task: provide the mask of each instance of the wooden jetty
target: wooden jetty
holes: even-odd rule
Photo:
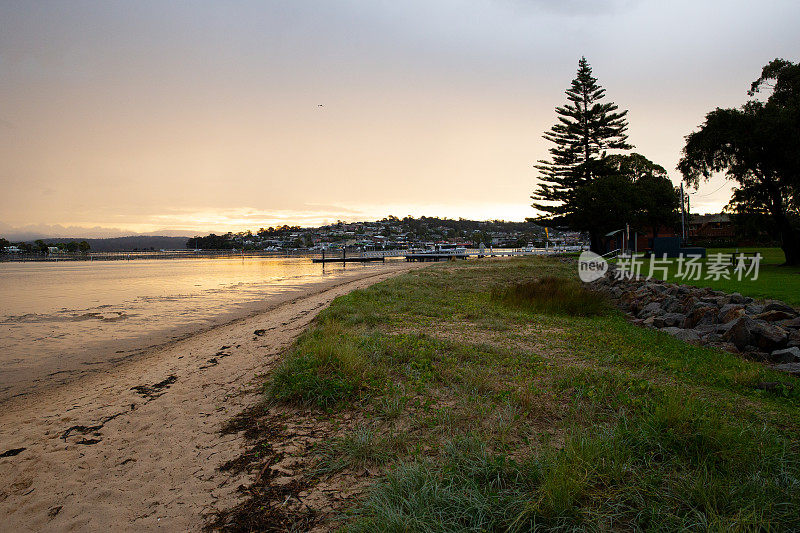
[[[385,255],[381,254],[379,255],[373,254],[365,255],[361,254],[357,256],[353,256],[347,257],[346,253],[343,249],[341,257],[326,257],[324,250],[321,258],[313,258],[312,263],[349,263],[347,262],[356,263],[374,262],[378,261],[385,262]]]
[[[405,255],[405,260],[408,262],[425,262],[432,261],[436,262],[441,261],[446,261],[452,259],[467,259],[469,255],[465,253],[461,254],[441,253],[415,253]]]
[[[339,257],[316,258],[312,259],[312,263],[348,263],[352,262],[355,263],[374,262],[378,261],[382,262],[386,261],[384,257],[359,257],[346,257],[345,258]]]

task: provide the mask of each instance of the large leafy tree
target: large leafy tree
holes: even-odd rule
[[[654,237],[657,237],[660,226],[675,227],[679,221],[680,196],[669,178],[665,168],[651,161],[641,154],[633,153],[628,155],[611,155],[606,160],[606,165],[610,173],[625,176],[634,184],[634,191],[632,199],[634,216],[628,221],[633,223],[635,227],[641,231],[652,229]]]
[[[784,252],[786,265],[800,265],[800,65],[781,59],[776,59],[764,67],[760,77],[751,85],[750,96],[765,90],[770,93],[766,101],[750,100],[740,108],[718,108],[707,114],[699,130],[687,136],[682,158],[678,167],[687,183],[696,187],[703,180],[709,179],[713,173],[722,172],[737,185],[729,207],[738,214],[755,214],[768,215],[773,222],[774,230]]]
[[[619,229],[630,223],[636,229],[644,231],[651,227],[656,237],[660,226],[673,226],[677,223],[679,202],[679,197],[664,168],[652,162],[641,154],[634,153],[627,155],[609,155],[604,161],[604,174],[598,176],[576,189],[573,201],[575,211],[571,218],[573,226],[582,230],[595,232],[601,236],[608,232]]]
[[[576,217],[585,218],[577,213],[577,190],[600,175],[607,175],[604,162],[609,150],[626,150],[632,148],[627,142],[627,111],[620,111],[617,105],[612,102],[604,102],[605,90],[598,83],[587,60],[583,56],[579,61],[577,75],[566,92],[567,104],[556,108],[558,121],[543,137],[555,145],[549,149],[551,159],[540,160],[535,167],[539,172],[539,185],[531,197],[534,201],[533,206],[543,214],[536,221],[546,225],[566,224],[575,227]],[[590,228],[593,249],[599,248],[599,232]]]

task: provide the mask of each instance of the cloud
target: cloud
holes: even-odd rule
[[[176,236],[191,236],[199,234],[235,232],[285,224],[313,227],[335,222],[339,220],[350,222],[378,220],[390,215],[401,217],[408,216],[427,216],[457,219],[461,217],[482,220],[499,219],[520,221],[535,214],[527,203],[492,203],[448,204],[431,202],[418,204],[382,204],[366,205],[359,209],[337,205],[307,204],[305,210],[280,209],[262,210],[249,207],[215,208],[211,207],[197,209],[187,208],[175,208],[159,213],[138,216],[135,223],[124,224],[128,229],[102,224],[89,225],[71,224],[35,224],[15,226],[0,222],[0,235],[10,240],[28,240],[51,237],[76,238],[103,238],[137,235]]]
[[[533,9],[558,15],[581,16],[609,15],[631,9],[637,4],[641,3],[641,0],[614,0],[608,1],[586,0],[501,0],[501,2],[512,6],[518,9]]]

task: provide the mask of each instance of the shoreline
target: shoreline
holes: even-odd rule
[[[41,351],[43,357],[11,360],[11,365],[5,366],[5,373],[0,382],[0,407],[16,398],[24,399],[49,388],[63,386],[96,373],[104,371],[140,358],[150,352],[212,329],[266,312],[278,305],[298,297],[315,288],[343,282],[364,275],[360,268],[336,273],[329,279],[322,277],[313,281],[305,280],[306,276],[288,277],[279,281],[272,290],[257,300],[234,300],[213,314],[197,316],[191,322],[171,320],[154,325],[144,324],[144,329],[131,336],[131,331],[121,331],[122,335],[115,337],[113,331],[94,337],[73,337],[81,342],[79,346],[48,346]],[[32,333],[37,336],[43,335],[48,342],[62,335],[41,330]],[[12,352],[19,349],[19,344],[12,347]],[[134,310],[132,316],[136,317],[140,311]]]
[[[281,353],[326,305],[336,297],[416,268],[403,262],[378,271],[371,270],[343,279],[313,284],[303,290],[282,294],[264,310],[142,351],[134,358],[63,385],[4,401],[0,421],[0,471],[5,482],[0,489],[0,523],[13,530],[138,528],[201,529],[204,516],[234,504],[240,496],[236,489],[248,476],[231,477],[216,470],[218,466],[240,454],[245,441],[238,435],[220,436],[219,429],[230,417],[256,402],[259,396],[252,383],[254,377],[272,368]]]

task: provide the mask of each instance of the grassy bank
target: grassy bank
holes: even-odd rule
[[[724,352],[684,344],[665,334],[632,326],[616,311],[576,284],[576,264],[539,257],[438,264],[338,298],[297,341],[264,385],[271,413],[290,411],[292,421],[325,428],[322,440],[293,452],[305,462],[301,499],[314,494],[314,487],[359,487],[352,498],[337,502],[325,516],[300,509],[297,516],[352,531],[464,531],[554,529],[693,529],[784,530],[800,528],[800,381]],[[555,290],[563,299],[548,297]]]
[[[781,266],[785,259],[782,249],[777,248],[711,248],[707,249],[708,258],[700,261],[703,266],[703,279],[695,280],[677,278],[678,266],[676,260],[672,260],[668,272],[667,281],[696,285],[702,287],[706,287],[731,293],[736,292],[756,298],[782,300],[796,307],[800,307],[800,267],[789,267]],[[744,253],[748,255],[760,253],[762,257],[757,280],[753,281],[746,275],[742,281],[737,280],[735,275],[731,275],[731,279],[707,279],[708,265],[711,256],[718,253],[727,254]],[[645,260],[642,270],[642,275],[647,275],[650,271],[650,260]],[[657,278],[662,279],[660,271]]]

